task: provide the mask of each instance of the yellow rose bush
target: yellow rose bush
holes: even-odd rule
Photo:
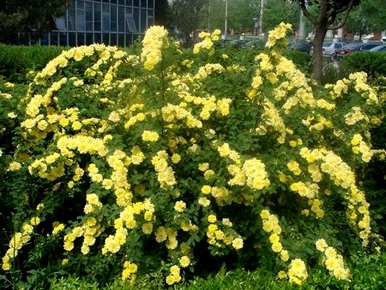
[[[299,285],[307,279],[309,270],[315,263],[313,256],[321,255],[321,262],[335,278],[349,280],[350,272],[343,262],[347,243],[369,247],[376,236],[372,228],[370,203],[362,186],[360,171],[370,160],[384,156],[383,150],[372,147],[370,129],[382,121],[381,102],[376,89],[368,85],[365,73],[355,73],[337,83],[319,87],[282,54],[290,26],[283,23],[269,34],[266,50],[257,54],[253,61],[240,61],[237,56],[226,56],[216,46],[220,32],[199,34],[202,40],[192,51],[183,51],[169,36],[165,28],[156,26],[149,29],[144,37],[142,50],[136,54],[98,44],[74,48],[64,51],[35,76],[19,104],[22,110],[15,139],[18,145],[9,164],[10,176],[24,176],[34,184],[24,189],[26,201],[20,217],[24,217],[8,242],[8,247],[2,255],[2,269],[7,272],[19,268],[27,271],[32,265],[50,263],[50,269],[92,276],[99,275],[101,280],[117,277],[134,284],[137,275],[162,271],[165,285],[174,285],[199,268],[205,268],[210,255],[220,262],[235,260],[241,265],[267,264],[290,282]]]

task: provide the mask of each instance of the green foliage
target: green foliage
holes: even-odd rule
[[[347,22],[346,29],[352,33],[362,35],[367,33],[371,33],[375,31],[381,31],[385,29],[386,23],[386,18],[384,17],[386,14],[386,2],[382,0],[362,0],[359,6],[355,7],[352,12],[351,12]]]
[[[0,8],[0,42],[13,43],[17,38],[17,33],[20,32],[32,32],[30,31],[39,32],[50,29],[53,25],[53,17],[64,15],[65,8],[69,1],[57,0],[52,0],[48,1],[42,0],[30,0],[27,5],[25,1],[15,0],[8,0],[3,2]]]
[[[377,77],[386,75],[386,52],[356,52],[352,54],[343,58],[342,64],[342,68],[348,72],[363,71],[367,73],[372,81],[375,81]]]
[[[224,268],[216,274],[212,274],[204,278],[196,278],[177,287],[180,290],[199,290],[203,289],[220,290],[243,290],[266,289],[278,290],[285,289],[350,289],[365,290],[381,289],[386,283],[386,254],[384,253],[378,256],[374,255],[367,256],[362,254],[354,256],[350,262],[353,272],[352,283],[340,282],[328,275],[324,269],[316,269],[311,272],[309,281],[301,287],[290,286],[285,282],[278,280],[271,272],[266,269],[262,268],[251,272],[243,270],[226,271]],[[146,277],[139,278],[138,284],[131,286],[117,281],[105,287],[101,287],[96,283],[90,283],[78,278],[73,277],[56,279],[52,280],[50,290],[58,290],[65,289],[72,290],[83,289],[92,290],[101,289],[105,290],[158,289],[165,289],[158,284],[157,277]]]
[[[0,74],[6,77],[9,81],[14,82],[23,83],[27,81],[28,79],[27,75],[30,70],[41,70],[48,62],[50,60],[60,54],[63,48],[59,47],[37,46],[20,46],[6,45],[0,44]]]
[[[54,285],[67,282],[67,287],[91,289],[113,283],[118,288],[138,276],[137,288],[150,283],[156,288],[216,271],[223,265],[228,269],[239,267],[263,268],[258,277],[270,277],[272,284],[278,271],[288,269],[292,260],[305,261],[308,269],[319,269],[324,256],[315,247],[315,241],[323,238],[345,258],[357,252],[362,243],[374,251],[381,242],[370,227],[374,228],[365,195],[364,170],[372,154],[370,129],[380,124],[382,100],[366,82],[366,75],[358,73],[332,86],[318,87],[301,72],[293,62],[284,57],[285,25],[272,32],[265,52],[250,49],[233,53],[212,46],[219,33],[209,34],[193,51],[180,49],[177,43],[167,39],[165,29],[153,27],[145,38],[142,52],[135,48],[129,53],[116,48],[99,45],[85,46],[64,51],[33,77],[26,92],[24,87],[0,87],[12,98],[5,98],[0,120],[9,136],[5,142],[8,148],[0,158],[2,173],[1,191],[5,206],[0,209],[7,222],[1,225],[7,245],[1,245],[3,288],[48,288],[49,280],[55,279]],[[359,107],[366,117],[346,121],[354,107]],[[10,111],[16,111],[16,122],[8,119]],[[360,146],[351,140],[357,135],[361,136]],[[300,54],[289,53],[297,60]],[[60,277],[82,277],[67,280]]]

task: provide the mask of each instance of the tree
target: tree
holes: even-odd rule
[[[359,6],[351,12],[346,25],[347,30],[355,34],[359,34],[360,38],[364,34],[372,32],[376,32],[381,31],[386,29],[386,1],[382,0],[362,0]]]
[[[158,0],[156,1],[155,2],[155,22],[157,25],[161,25],[167,28],[170,28],[171,24],[171,14],[169,2],[168,0]]]
[[[272,30],[275,27],[282,22],[291,23],[295,30],[298,24],[299,14],[299,10],[297,6],[293,3],[289,1],[267,0],[264,7],[263,20],[263,27],[265,32]]]
[[[312,23],[314,28],[313,53],[313,77],[318,81],[320,81],[322,76],[322,66],[323,62],[322,47],[325,36],[328,30],[335,30],[344,26],[353,7],[358,6],[361,0],[297,0],[305,16]]]
[[[173,23],[177,29],[180,33],[186,46],[192,43],[191,33],[198,29],[200,24],[201,19],[202,11],[204,7],[208,0],[174,0],[171,4],[172,17]]]
[[[17,41],[17,32],[35,32],[37,36],[42,32],[49,29],[54,25],[53,17],[62,16],[68,3],[66,0],[31,0],[27,1],[23,0],[8,0],[1,3],[0,8],[0,42],[11,43]]]

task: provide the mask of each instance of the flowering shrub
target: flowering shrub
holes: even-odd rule
[[[152,27],[145,34],[141,55],[131,55],[117,48],[100,45],[85,46],[64,51],[35,76],[20,104],[24,110],[16,136],[17,147],[7,168],[16,176],[28,176],[35,181],[25,194],[26,203],[18,208],[26,216],[18,225],[2,258],[2,269],[9,272],[20,255],[30,263],[42,263],[48,254],[50,267],[77,273],[120,275],[123,280],[133,281],[138,274],[161,270],[165,275],[165,283],[171,285],[182,281],[185,274],[204,264],[204,248],[219,259],[236,253],[241,264],[253,258],[274,262],[281,278],[288,278],[291,283],[302,284],[307,278],[313,255],[319,255],[327,270],[338,279],[350,279],[350,272],[344,263],[344,259],[332,245],[344,253],[348,248],[340,239],[368,246],[374,235],[371,229],[370,206],[360,182],[359,170],[373,158],[384,156],[384,151],[372,148],[369,129],[381,123],[381,102],[375,89],[367,85],[365,73],[356,73],[336,83],[319,88],[282,55],[290,25],[282,24],[269,34],[266,51],[257,55],[253,63],[241,65],[233,61],[232,56],[217,52],[213,43],[219,39],[219,32],[199,34],[203,41],[195,46],[193,53],[181,51],[177,43],[167,39],[167,31],[161,27]]]

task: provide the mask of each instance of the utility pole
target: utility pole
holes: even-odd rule
[[[224,28],[224,39],[227,39],[228,22],[228,0],[225,0],[225,13]]]
[[[263,21],[264,5],[264,0],[260,0],[260,8],[259,25],[259,35],[262,35],[263,33]]]
[[[305,37],[305,26],[304,17],[302,9],[300,9],[299,27],[298,35],[298,39],[303,40]]]
[[[210,22],[210,0],[208,0],[208,14],[207,25],[207,29],[209,32],[211,27]]]

